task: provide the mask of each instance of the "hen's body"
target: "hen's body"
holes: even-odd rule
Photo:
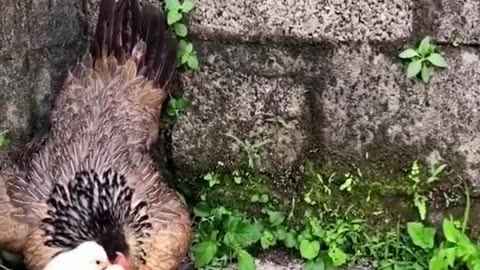
[[[39,152],[33,155],[23,171],[11,170],[3,172],[5,179],[0,179],[0,245],[15,251],[23,250],[30,270],[40,270],[55,254],[72,248],[84,241],[94,240],[100,243],[112,258],[117,250],[127,255],[132,263],[132,269],[147,270],[174,269],[186,253],[190,241],[191,225],[188,213],[178,197],[163,182],[154,166],[148,150],[157,139],[158,121],[162,105],[167,95],[166,87],[175,67],[176,50],[166,29],[164,19],[158,9],[146,6],[141,13],[135,0],[102,0],[94,46],[68,77],[52,112],[50,134]],[[7,232],[12,225],[20,226]]]

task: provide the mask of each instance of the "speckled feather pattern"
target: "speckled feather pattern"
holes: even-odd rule
[[[2,171],[0,182],[0,231],[4,231],[13,224],[23,224],[16,229],[17,239],[9,239],[0,232],[0,242],[11,249],[18,249],[24,244],[27,231],[31,233],[24,248],[27,264],[31,270],[40,270],[54,254],[63,248],[45,246],[46,236],[40,221],[50,216],[47,201],[50,197],[54,186],[68,186],[78,173],[83,171],[101,174],[109,170],[123,177],[128,187],[132,189],[131,204],[132,208],[140,202],[146,202],[146,209],[151,227],[143,229],[148,231],[140,240],[132,224],[123,224],[127,242],[131,246],[133,269],[146,270],[175,269],[186,254],[191,239],[191,221],[185,206],[172,190],[163,182],[148,153],[150,147],[157,139],[159,114],[167,95],[165,88],[171,75],[175,65],[171,63],[160,63],[156,60],[175,56],[176,51],[168,51],[165,46],[151,47],[158,44],[141,41],[130,37],[129,41],[137,45],[127,52],[124,59],[110,52],[117,48],[105,45],[99,53],[87,53],[69,74],[52,112],[50,133],[42,148],[31,156],[25,167],[25,173],[18,170]],[[120,0],[117,5],[128,3],[130,9],[135,9],[136,0]],[[156,50],[161,52],[148,64],[148,53]],[[103,0],[114,7],[113,0]],[[144,260],[136,259],[141,251]]]

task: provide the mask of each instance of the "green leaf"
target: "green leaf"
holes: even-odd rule
[[[432,168],[430,173],[430,177],[427,179],[427,183],[432,183],[438,180],[439,178],[438,176],[440,175],[442,171],[446,168],[446,164],[443,164],[439,166],[435,168],[435,167]]]
[[[202,202],[195,206],[194,211],[195,215],[199,217],[209,217],[211,212],[211,208],[210,207],[207,203],[203,202]]]
[[[184,24],[180,23],[175,23],[174,26],[174,30],[177,35],[181,37],[185,37],[186,36],[188,32],[187,28]]]
[[[418,160],[415,160],[412,165],[410,174],[410,178],[416,183],[419,183],[420,181],[419,174],[420,176],[420,166],[418,164]]]
[[[425,220],[426,216],[427,208],[426,203],[427,199],[425,196],[417,194],[415,194],[414,201],[414,205],[417,207],[421,220]]]
[[[240,270],[254,270],[256,269],[255,265],[255,261],[250,253],[244,250],[240,250],[240,252],[238,252],[237,259]]]
[[[227,210],[224,206],[219,206],[212,210],[211,212],[216,220],[222,220],[224,215],[231,215],[231,212]]]
[[[454,267],[456,251],[455,248],[449,248],[447,249],[442,249],[430,259],[429,264],[429,270],[441,270],[448,269],[448,266]]]
[[[228,245],[232,247],[246,247],[250,245],[259,241],[262,236],[262,226],[257,222],[252,224],[248,222],[237,217],[230,216],[224,226],[227,232],[224,238],[224,242]]]
[[[268,211],[269,219],[270,223],[274,226],[280,225],[285,219],[285,217],[282,212],[276,211]]]
[[[422,223],[416,222],[410,222],[408,223],[407,224],[407,230],[414,244],[426,250],[432,249],[434,245],[434,237],[436,232],[434,228],[426,228]]]
[[[302,257],[308,260],[313,259],[318,256],[318,254],[320,250],[320,243],[317,241],[311,241],[311,242],[305,239],[300,242],[300,252]]]
[[[440,250],[439,255],[445,258],[447,262],[450,267],[453,267],[455,263],[456,253],[456,248],[452,247],[454,248],[449,248]]]
[[[173,116],[172,117],[177,115],[177,100],[175,98],[171,98],[168,102],[166,111],[169,116]]]
[[[310,222],[310,225],[312,230],[312,234],[320,238],[324,238],[325,232],[316,219],[312,219]]]
[[[328,251],[329,257],[332,259],[334,266],[340,266],[346,263],[347,259],[347,255],[345,254],[343,250],[342,250],[336,246],[331,246]]]
[[[422,65],[422,61],[420,60],[414,60],[416,61],[412,61],[408,66],[407,71],[407,76],[408,78],[412,78],[416,76],[421,71]]]
[[[285,236],[284,243],[287,248],[292,248],[296,246],[297,242],[295,238],[295,234],[292,232],[287,232]]]
[[[167,10],[171,11],[172,10],[176,10],[178,11],[181,7],[182,6],[179,1],[180,0],[166,0],[166,6]]]
[[[443,56],[437,53],[432,53],[434,54],[429,55],[427,59],[429,62],[435,66],[444,68],[448,67],[448,65],[446,61],[443,57]]]
[[[229,216],[226,221],[225,219],[224,225],[224,228],[226,232],[235,232],[237,229],[238,224],[241,222],[241,218],[236,216]]]
[[[182,14],[177,10],[169,10],[167,16],[167,21],[168,25],[172,25],[176,23],[182,19]]]
[[[217,252],[217,247],[215,243],[211,241],[207,241],[196,244],[193,248],[193,251],[195,264],[197,268],[203,267],[211,262],[215,256]]]
[[[303,240],[312,240],[313,237],[312,236],[309,230],[307,229],[306,229],[302,231],[297,237],[298,242],[301,242]]]
[[[238,176],[235,176],[234,178],[234,182],[237,184],[241,184],[242,182],[242,178]]]
[[[341,185],[339,189],[342,191],[346,189],[351,187],[353,180],[351,177],[348,177],[345,182]]]
[[[186,47],[185,48],[185,52],[191,54],[193,51],[193,44],[191,43],[187,43]]]
[[[186,53],[182,55],[181,60],[181,64],[183,64],[187,63],[190,57],[190,55]]]
[[[183,39],[181,39],[178,44],[178,48],[180,52],[181,50],[182,54],[184,53],[186,48],[188,44],[187,41],[186,41]]]
[[[268,202],[269,200],[269,198],[267,194],[262,194],[260,198],[259,202],[264,203]]]
[[[433,47],[431,43],[431,38],[428,36],[421,41],[419,46],[418,51],[423,57],[425,57],[433,51]]]
[[[314,261],[313,260],[309,261],[305,264],[303,269],[306,270],[324,270],[326,269],[325,264],[323,260],[319,258],[320,259],[318,259]]]
[[[277,228],[277,229],[274,234],[275,234],[276,238],[279,240],[285,240],[287,232],[286,232],[285,228],[281,227]]]
[[[421,77],[424,83],[428,83],[430,79],[432,73],[432,69],[431,68],[424,65],[422,68],[421,73]]]
[[[181,8],[181,9],[184,13],[188,13],[194,8],[194,4],[195,4],[193,0],[185,0],[182,5]]]
[[[268,231],[264,231],[262,236],[260,240],[262,248],[264,249],[268,249],[270,247],[275,245],[276,244],[276,240],[274,235],[270,232]]]
[[[208,181],[210,189],[211,188],[216,184],[220,184],[220,180],[219,180],[217,175],[214,173],[209,173],[204,176],[204,180]],[[177,110],[177,108],[174,109]]]
[[[477,259],[474,259],[469,262],[471,266],[471,267],[469,266],[470,269],[476,270],[480,270],[480,260],[479,258],[475,258]]]
[[[447,241],[451,242],[452,243],[457,243],[459,239],[458,235],[459,237],[460,232],[455,226],[453,221],[449,219],[444,219],[442,227],[443,228],[443,232]]]
[[[178,111],[183,112],[187,109],[189,104],[188,100],[184,97],[183,96],[181,97],[177,100],[177,105],[176,103],[177,109]]]
[[[416,50],[409,48],[411,49],[407,49],[401,53],[400,53],[399,57],[403,59],[407,59],[415,57],[420,57],[420,56],[417,51],[414,51]]]
[[[198,70],[199,65],[198,60],[196,55],[192,55],[188,58],[187,62],[188,66],[192,69],[194,70]]]
[[[252,196],[250,200],[252,202],[258,202],[259,200],[259,196],[256,194],[252,195]]]
[[[475,245],[473,245],[468,237],[463,233],[459,232],[458,237],[457,245],[458,245],[456,254],[458,258],[459,257],[468,258],[468,257],[473,256],[477,253],[477,249]]]

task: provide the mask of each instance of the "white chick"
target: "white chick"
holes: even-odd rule
[[[43,270],[62,270],[66,269],[71,270],[106,270],[110,265],[107,255],[103,247],[95,242],[91,241],[87,241],[79,245],[75,248],[69,251],[61,253],[53,258],[47,265]]]
[[[121,265],[117,264],[114,264],[110,266],[105,269],[106,270],[125,270]]]

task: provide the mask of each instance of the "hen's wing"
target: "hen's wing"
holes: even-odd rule
[[[20,254],[27,239],[27,236],[36,221],[35,219],[21,218],[14,218],[17,217],[25,217],[25,213],[23,209],[13,204],[7,189],[7,181],[14,181],[18,178],[25,177],[25,173],[12,164],[3,164],[2,168],[0,168],[0,248]]]

